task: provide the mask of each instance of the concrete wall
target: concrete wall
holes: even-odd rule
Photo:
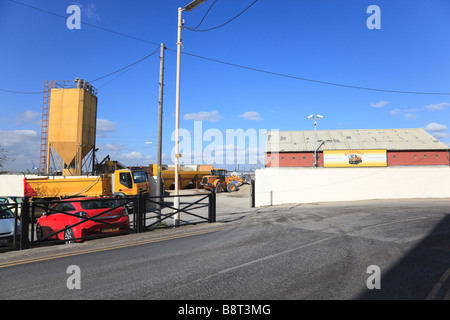
[[[450,198],[450,166],[407,167],[357,168],[268,168],[256,170],[255,195],[255,205],[260,206],[293,203],[305,203],[339,201],[348,201],[378,199],[427,198]]]

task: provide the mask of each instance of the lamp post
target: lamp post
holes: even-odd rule
[[[323,119],[324,117],[320,115],[316,115],[315,118],[313,114],[311,114],[311,115],[307,117],[307,119],[312,120],[314,120],[315,141],[314,144],[314,166],[316,167],[318,166],[317,157],[317,129],[316,131],[317,124],[317,120]]]
[[[187,5],[183,8],[179,7],[178,10],[178,23],[177,46],[177,62],[176,85],[176,101],[175,124],[175,187],[175,191],[174,206],[177,210],[177,212],[174,216],[174,222],[175,226],[179,225],[180,218],[180,214],[179,210],[180,208],[179,189],[179,159],[181,156],[179,153],[179,122],[180,100],[180,78],[181,56],[181,52],[182,42],[181,33],[183,25],[182,12],[185,11],[190,11],[206,1],[207,0],[194,0]]]

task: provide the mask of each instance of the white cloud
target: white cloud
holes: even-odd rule
[[[133,166],[137,165],[142,166],[148,166],[149,164],[154,162],[152,154],[150,155],[124,147],[119,150],[115,147],[120,147],[120,144],[115,145],[113,144],[108,144],[104,146],[110,146],[112,149],[104,148],[100,147],[98,153],[95,154],[100,162],[105,156],[109,155],[110,159],[117,161],[121,163],[126,166]]]
[[[140,160],[144,158],[144,156],[141,152],[133,151],[127,154],[121,154],[120,156],[123,158],[131,160]]]
[[[388,104],[390,103],[387,101],[378,101],[380,102],[372,103],[369,105],[374,108],[379,108],[383,107]]]
[[[222,119],[217,110],[212,110],[214,111],[206,112],[208,111],[203,111],[196,113],[189,113],[184,115],[184,120],[195,120],[200,121],[217,122]]]
[[[450,106],[450,104],[445,102],[442,102],[438,104],[430,104],[424,107],[427,109],[430,110],[440,110],[444,108],[445,107],[446,107]]]
[[[145,141],[143,148],[148,149],[152,147],[153,146],[153,142],[151,141]]]
[[[16,117],[15,122],[18,124],[30,122],[32,122],[36,124],[40,124],[40,120],[36,120],[42,115],[38,112],[30,110],[26,110],[26,111],[20,114]]]
[[[448,127],[442,124],[439,124],[435,122],[431,122],[433,123],[430,123],[424,128],[426,131],[439,132],[447,131],[448,129]]]
[[[390,115],[395,116],[402,114],[403,114],[403,117],[408,120],[415,119],[418,117],[417,114],[412,113],[412,112],[416,112],[420,110],[414,108],[408,109],[404,109],[402,110],[397,108],[390,111]]]
[[[100,144],[96,146],[102,151],[115,151],[124,150],[125,148],[123,144],[115,143],[109,143],[105,144]]]
[[[449,128],[445,125],[436,123],[437,122],[432,122],[425,126],[425,130],[430,132],[435,138],[440,139],[446,138],[450,137],[450,135],[446,132],[448,129]]]
[[[128,153],[123,153],[117,156],[118,161],[128,166],[139,165],[147,166],[151,162],[153,157],[150,155],[146,155],[138,151],[132,151]]]
[[[448,133],[444,132],[435,132],[431,134],[433,135],[433,136],[438,139],[441,139],[450,137],[450,135]]]
[[[108,132],[112,132],[116,131],[116,123],[108,120],[102,119],[97,119],[96,126],[96,132],[98,137],[104,137]]]
[[[0,144],[4,147],[12,147],[22,142],[26,142],[26,141],[38,139],[39,141],[40,135],[37,131],[33,130],[25,130],[5,131],[1,131],[0,129]]]
[[[410,119],[414,119],[417,118],[417,115],[415,114],[408,113],[404,115],[404,118],[410,120]]]
[[[258,112],[254,111],[248,111],[241,115],[238,116],[241,117],[247,120],[254,121],[259,121],[263,120],[261,116]]]
[[[40,133],[34,130],[26,130],[4,131],[0,130],[0,146],[7,151],[6,154],[7,162],[3,164],[3,170],[16,171],[27,171],[28,168],[31,172],[32,166],[31,160],[35,165],[39,165],[40,149]]]

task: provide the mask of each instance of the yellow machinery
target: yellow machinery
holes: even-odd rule
[[[185,188],[192,183],[197,185],[201,180],[204,176],[211,174],[211,170],[213,169],[213,165],[181,165],[179,171],[180,190]],[[175,180],[175,166],[162,165],[161,168],[161,176],[166,190],[170,189]],[[151,164],[150,166],[153,172],[152,174],[155,176],[157,175],[157,164]]]
[[[149,193],[149,184],[146,171],[142,170],[119,169],[110,174],[104,174],[94,177],[86,177],[81,176],[75,177],[65,177],[61,176],[40,178],[24,178],[24,196],[32,198],[60,198],[83,197],[89,197],[110,196],[117,195],[126,197],[141,194]]]
[[[231,192],[237,191],[239,187],[243,184],[243,179],[240,178],[234,175],[226,177],[226,169],[215,169],[211,171],[211,175],[204,176],[201,183],[204,188],[209,190],[214,189],[218,192],[226,191]]]
[[[145,169],[131,169],[127,168],[116,161],[110,161],[108,155],[100,164],[100,176],[81,176],[85,173],[94,172],[97,110],[97,102],[96,89],[85,81],[78,78],[74,81],[47,81],[45,86],[41,141],[41,162],[46,164],[46,174],[50,172],[50,162],[53,161],[53,169],[61,176],[32,179],[24,179],[24,195],[33,198],[57,198],[103,196],[131,196],[149,192],[149,183]],[[87,163],[89,157],[93,161],[90,167]]]
[[[65,177],[70,175],[77,176],[82,175],[83,160],[90,152],[94,152],[95,148],[97,105],[97,98],[95,94],[95,89],[85,81],[77,78],[75,82],[71,82],[72,87],[55,87],[51,89],[50,94],[48,125],[47,165],[46,172],[49,173],[50,162],[52,159],[54,169],[61,172]],[[91,167],[86,170],[90,171]]]

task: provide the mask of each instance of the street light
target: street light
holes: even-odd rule
[[[316,167],[318,166],[317,157],[317,146],[316,148],[317,142],[317,129],[316,131],[317,124],[317,120],[323,119],[324,117],[320,115],[316,115],[316,118],[312,113],[311,115],[307,117],[307,119],[312,120],[314,120],[315,141],[314,146],[314,166]]]
[[[176,86],[176,93],[175,134],[175,190],[174,207],[178,210],[174,217],[174,222],[176,226],[179,225],[180,218],[180,214],[179,210],[180,208],[179,189],[179,159],[181,156],[179,153],[179,122],[180,100],[180,76],[181,56],[181,52],[182,42],[181,33],[183,25],[182,12],[185,11],[189,12],[207,0],[194,0],[187,5],[183,8],[179,7],[178,10],[178,24],[177,47],[177,63]]]
[[[184,11],[190,12],[188,11],[190,11],[201,4],[207,1],[205,0],[195,0],[193,1],[184,7]]]

